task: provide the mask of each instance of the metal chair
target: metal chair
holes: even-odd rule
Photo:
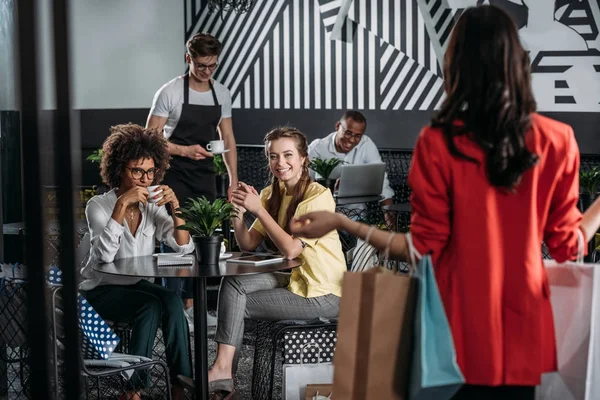
[[[112,353],[108,360],[91,360],[82,358],[82,375],[85,379],[85,387],[86,399],[99,399],[121,394],[133,389],[129,383],[129,378],[135,371],[154,368],[162,371],[161,375],[166,384],[165,390],[161,390],[160,398],[171,399],[171,386],[166,363],[160,360],[153,360],[139,356],[116,353]],[[64,348],[64,331],[60,320],[63,315],[62,307],[61,286],[52,287],[51,300],[52,311],[51,316],[51,336],[53,352],[55,393],[56,398],[59,398],[61,384],[59,377],[59,369],[62,364],[61,356]]]

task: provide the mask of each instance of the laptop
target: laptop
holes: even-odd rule
[[[386,165],[385,163],[374,163],[372,164],[364,164],[344,165],[341,169],[339,188],[335,195],[339,199],[351,197],[359,197],[380,196],[382,191]]]

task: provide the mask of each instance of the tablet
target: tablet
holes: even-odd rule
[[[242,263],[250,264],[254,265],[258,265],[281,262],[285,259],[282,255],[274,254],[269,254],[261,253],[263,254],[249,253],[241,253],[241,255],[237,257],[233,257],[227,260],[227,262]]]

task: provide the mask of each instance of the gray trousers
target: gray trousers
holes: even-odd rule
[[[287,290],[291,274],[287,273],[267,273],[224,278],[221,284],[218,301],[218,320],[215,341],[219,343],[231,345],[236,348],[236,354],[234,358],[233,373],[237,371],[237,362],[242,343],[244,328],[244,319],[275,320],[295,319],[334,318],[338,316],[340,298],[332,294],[317,297],[307,298],[295,294]]]

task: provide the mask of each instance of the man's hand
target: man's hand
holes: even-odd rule
[[[230,184],[227,190],[227,201],[230,202],[231,202],[233,193],[233,191],[237,189],[238,187],[238,183],[237,181],[235,182],[230,182]]]
[[[183,156],[195,160],[200,160],[205,159],[208,157],[213,157],[213,154],[197,143],[196,145],[185,146],[181,146],[182,148]]]

